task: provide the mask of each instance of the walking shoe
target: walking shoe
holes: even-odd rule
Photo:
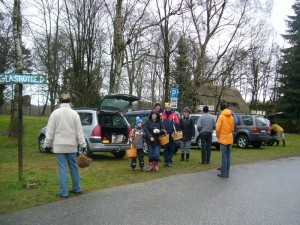
[[[172,167],[172,163],[167,163],[167,167]]]
[[[56,197],[67,198],[68,198],[68,196],[64,196],[60,195],[57,193],[55,195]]]
[[[144,170],[142,166],[140,169],[140,172],[143,172]]]
[[[82,194],[82,191],[75,191],[71,190],[68,192],[75,194]]]
[[[217,170],[221,170],[223,168],[219,167],[218,166]]]

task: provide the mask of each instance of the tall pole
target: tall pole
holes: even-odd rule
[[[19,88],[18,87],[19,91],[18,96],[19,97],[18,102],[18,159],[19,177],[19,181],[23,180],[23,115],[22,111],[23,105],[22,88],[22,84],[18,84]]]

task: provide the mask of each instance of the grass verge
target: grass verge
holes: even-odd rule
[[[18,156],[17,139],[12,139],[7,137],[10,117],[6,116],[0,115],[0,200],[1,204],[0,209],[1,214],[56,201],[61,200],[54,196],[58,189],[57,165],[53,154],[43,154],[39,152],[37,145],[37,134],[40,128],[46,125],[47,121],[47,117],[24,117],[23,148],[23,182],[18,181]],[[201,158],[199,149],[193,148],[191,152],[190,162],[180,162],[180,153],[175,155],[173,161],[173,167],[162,167],[162,163],[160,163],[160,172],[142,173],[138,171],[132,172],[130,168],[130,159],[126,158],[120,159],[115,159],[112,154],[106,153],[95,155],[90,166],[80,170],[81,182],[82,188],[85,193],[103,189],[132,183],[143,182],[155,179],[179,174],[194,173],[207,170],[218,167],[221,162],[220,151],[212,151],[211,164],[207,165],[203,165],[198,163]],[[287,143],[287,147],[263,146],[259,149],[250,148],[246,150],[239,149],[234,146],[232,156],[232,165],[248,163],[264,160],[271,160],[293,156],[300,156],[299,134],[286,134]],[[39,187],[32,189],[27,189],[26,185],[30,183],[37,183]],[[145,162],[149,161],[145,156]]]

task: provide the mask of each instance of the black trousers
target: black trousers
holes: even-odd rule
[[[137,149],[137,157],[133,158],[132,157],[131,166],[132,168],[136,168],[136,160],[138,157],[139,163],[139,167],[142,168],[144,167],[144,153],[143,149]]]

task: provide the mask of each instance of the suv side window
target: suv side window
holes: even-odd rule
[[[242,119],[245,125],[252,126],[253,125],[253,121],[252,117],[248,116],[243,116]]]

